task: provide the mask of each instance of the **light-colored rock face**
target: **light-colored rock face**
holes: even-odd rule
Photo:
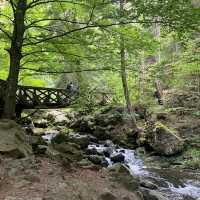
[[[49,120],[55,123],[56,124],[65,125],[69,123],[69,119],[64,115],[66,114],[60,111],[54,110],[49,112],[48,112],[46,116],[48,120]]]
[[[32,148],[29,144],[28,142],[28,138],[26,137],[24,132],[19,125],[14,122],[15,121],[7,120],[4,120],[0,121],[0,152],[3,153],[7,154],[13,157],[22,157],[29,156],[31,153],[32,155]]]

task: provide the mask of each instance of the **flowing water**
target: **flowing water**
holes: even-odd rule
[[[98,144],[89,145],[89,150],[94,148],[100,153],[102,153],[109,150],[112,156],[119,153],[124,155],[124,164],[128,169],[131,175],[140,177],[141,178],[150,181],[158,186],[157,190],[165,197],[170,200],[186,200],[191,199],[200,200],[200,173],[191,171],[190,172],[175,170],[177,169],[165,169],[147,168],[144,164],[142,160],[137,156],[135,151],[127,149],[120,148],[110,143],[109,145],[107,144],[96,145]],[[109,157],[105,157],[108,162],[110,168],[114,164]]]
[[[110,141],[107,141],[103,144],[92,144],[88,146],[88,149],[96,149],[98,153],[103,154],[106,150],[111,155],[104,158],[107,159],[108,167],[111,167],[114,163],[109,158],[117,154],[122,154],[124,157],[124,161],[123,163],[127,168],[132,176],[136,176],[143,180],[147,180],[158,186],[156,190],[169,200],[200,200],[200,172],[195,171],[183,171],[175,169],[166,168],[162,169],[156,168],[149,168],[145,166],[143,160],[138,156],[134,150],[126,149],[118,147]],[[45,134],[42,138],[49,142],[59,133],[54,131]]]

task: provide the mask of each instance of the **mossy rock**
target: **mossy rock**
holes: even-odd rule
[[[26,157],[31,155],[32,153],[32,148],[28,141],[28,137],[25,135],[25,131],[14,121],[10,120],[1,120],[0,123],[0,153],[6,154],[10,156],[18,158],[21,157]]]
[[[153,149],[155,151],[159,154],[168,156],[176,154],[181,152],[184,148],[184,140],[179,136],[177,131],[174,130],[169,128],[163,124],[159,122],[157,122],[154,124],[150,126],[152,127],[148,128],[147,126],[147,132],[148,142],[149,144]]]
[[[53,144],[59,144],[64,143],[69,141],[69,138],[67,134],[61,133],[57,135],[51,140],[52,145]]]
[[[53,147],[54,149],[62,154],[63,154],[63,156],[73,162],[74,161],[80,161],[82,158],[82,152],[80,150],[80,146],[76,145],[78,144],[68,143],[63,143],[61,144],[54,144]]]

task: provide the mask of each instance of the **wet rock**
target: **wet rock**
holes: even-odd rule
[[[111,158],[110,158],[112,162],[117,163],[117,162],[121,163],[124,162],[125,157],[124,156],[123,154],[119,153],[118,154],[112,155],[111,154]]]
[[[37,128],[47,128],[48,126],[48,121],[45,119],[41,119],[34,121],[34,126]]]
[[[116,164],[114,164],[111,168],[110,166],[109,171],[111,178],[111,179],[113,182],[117,182],[125,188],[130,191],[133,192],[137,191],[139,187],[139,181],[137,177],[133,176],[131,176],[129,171],[128,168],[123,165],[119,163]]]
[[[132,194],[124,196],[123,198],[122,196],[122,200],[143,200],[143,199],[140,194],[139,196],[137,193],[132,193]]]
[[[119,163],[114,164],[112,167],[109,168],[109,172],[116,174],[123,174],[130,175],[129,170],[123,165]]]
[[[51,143],[54,137],[56,137],[56,136],[59,132],[55,130],[51,130],[53,131],[48,131],[44,133],[46,134],[41,137],[46,141],[44,142]]]
[[[10,120],[1,120],[0,123],[0,153],[6,154],[12,157],[18,158],[23,157],[30,156],[32,153],[32,148],[28,141],[28,137],[26,137],[24,130],[17,124],[14,121]]]
[[[153,190],[142,189],[141,191],[143,196],[143,199],[146,200],[169,200],[169,199],[163,196],[163,194],[157,191]]]
[[[85,153],[88,155],[95,155],[99,154],[96,148],[89,148],[85,150]]]
[[[159,188],[158,187],[158,186],[150,181],[151,180],[144,179],[140,179],[140,186],[150,189],[154,190]]]
[[[51,141],[52,144],[58,144],[65,143],[69,141],[69,139],[68,135],[61,133],[59,134],[57,134]]]
[[[103,157],[101,156],[95,155],[91,155],[89,156],[88,157],[88,158],[93,164],[100,165],[103,163]]]
[[[144,147],[140,147],[136,149],[136,151],[137,155],[145,155],[146,153],[146,151]]]
[[[105,147],[115,147],[114,143],[110,140],[106,140],[104,144]]]
[[[45,130],[42,128],[36,128],[32,129],[32,134],[35,135],[44,135],[45,134]]]
[[[72,134],[70,134],[68,140],[70,141],[68,142],[74,143],[79,145],[82,149],[87,148],[90,142],[90,137],[87,135]]]
[[[113,148],[111,147],[107,147],[107,148],[103,150],[103,153],[105,157],[110,157],[110,156],[113,152]]]
[[[152,125],[152,124],[147,128],[148,140],[149,145],[153,148],[153,150],[157,152],[158,154],[165,155],[167,156],[176,154],[180,152],[184,149],[184,140],[178,136],[177,132],[173,130],[170,129],[161,123],[157,123],[159,122],[156,123]]]
[[[101,164],[102,167],[108,167],[109,165],[109,163],[105,158]]]

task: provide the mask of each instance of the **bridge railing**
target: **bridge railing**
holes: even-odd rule
[[[53,108],[51,107],[59,108],[68,106],[75,99],[77,95],[73,94],[68,91],[64,89],[46,88],[41,87],[23,86],[18,86],[18,88],[16,94],[16,106],[20,106],[24,109],[25,108],[37,108],[35,107],[42,108],[49,108],[47,107]],[[6,89],[6,81],[4,81],[0,80],[0,99],[3,99],[5,95]]]

